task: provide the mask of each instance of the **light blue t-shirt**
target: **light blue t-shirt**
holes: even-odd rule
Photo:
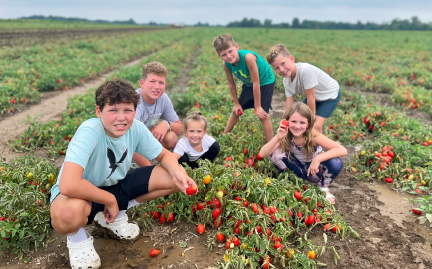
[[[107,135],[100,118],[93,118],[87,120],[82,123],[73,137],[69,144],[64,162],[60,170],[56,183],[51,190],[51,196],[50,203],[60,193],[59,188],[59,184],[65,162],[72,162],[77,164],[84,168],[83,177],[97,187],[108,186],[114,185],[120,180],[124,179],[131,166],[132,158],[135,152],[140,154],[150,160],[156,158],[162,151],[162,146],[145,126],[141,121],[135,120],[130,129],[122,136],[118,138],[114,138]]]

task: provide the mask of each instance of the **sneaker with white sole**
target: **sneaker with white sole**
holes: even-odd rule
[[[102,211],[97,213],[94,219],[95,225],[100,228],[106,228],[104,229],[108,234],[108,235],[122,242],[134,242],[138,237],[140,230],[138,225],[134,223],[128,223],[128,217],[126,214],[123,218],[117,219],[111,223],[107,223],[104,215]]]
[[[67,242],[67,246],[69,250],[69,256],[71,267],[73,269],[85,269],[90,268],[95,269],[100,267],[101,263],[100,258],[96,251],[94,247],[94,242],[93,237],[89,235],[86,230],[86,232],[89,237],[85,240],[81,242],[75,243],[70,242],[68,237]]]

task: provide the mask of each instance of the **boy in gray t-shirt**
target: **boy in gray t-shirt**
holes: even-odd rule
[[[173,149],[177,145],[178,137],[182,132],[182,124],[178,116],[168,95],[164,93],[166,86],[166,78],[168,74],[168,71],[164,65],[158,62],[153,61],[153,62],[148,63],[143,67],[142,78],[140,81],[140,88],[135,91],[140,95],[140,100],[137,107],[135,119],[137,119],[143,122],[157,140],[161,143],[163,147],[169,150]],[[133,158],[134,162],[141,167],[151,165],[150,161],[143,156],[136,153]]]

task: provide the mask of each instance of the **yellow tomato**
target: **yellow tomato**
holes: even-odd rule
[[[315,251],[312,250],[308,252],[308,255],[310,259],[315,259],[316,256]]]
[[[268,187],[271,183],[271,180],[268,178],[265,179],[265,183]]]
[[[295,250],[293,249],[288,249],[287,253],[287,257],[290,259],[293,259],[295,254]]]
[[[51,183],[54,181],[55,177],[53,174],[49,174],[48,177],[48,182]]]
[[[211,176],[210,175],[206,175],[204,178],[204,184],[206,185],[210,183],[211,181]]]
[[[28,172],[30,173],[27,173],[27,177],[30,181],[31,180],[33,179],[33,175],[32,172]]]

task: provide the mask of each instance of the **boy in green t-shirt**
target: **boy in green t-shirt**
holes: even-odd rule
[[[252,51],[244,50],[240,50],[238,45],[229,34],[224,34],[214,39],[214,46],[219,56],[223,61],[223,67],[227,77],[229,87],[235,104],[223,134],[231,132],[245,109],[254,108],[256,115],[263,125],[264,133],[266,141],[270,141],[273,136],[272,124],[269,115],[269,111],[271,104],[275,83],[275,76],[269,64],[259,55]],[[233,76],[237,77],[239,80],[243,82],[242,91],[238,99],[236,85]]]

